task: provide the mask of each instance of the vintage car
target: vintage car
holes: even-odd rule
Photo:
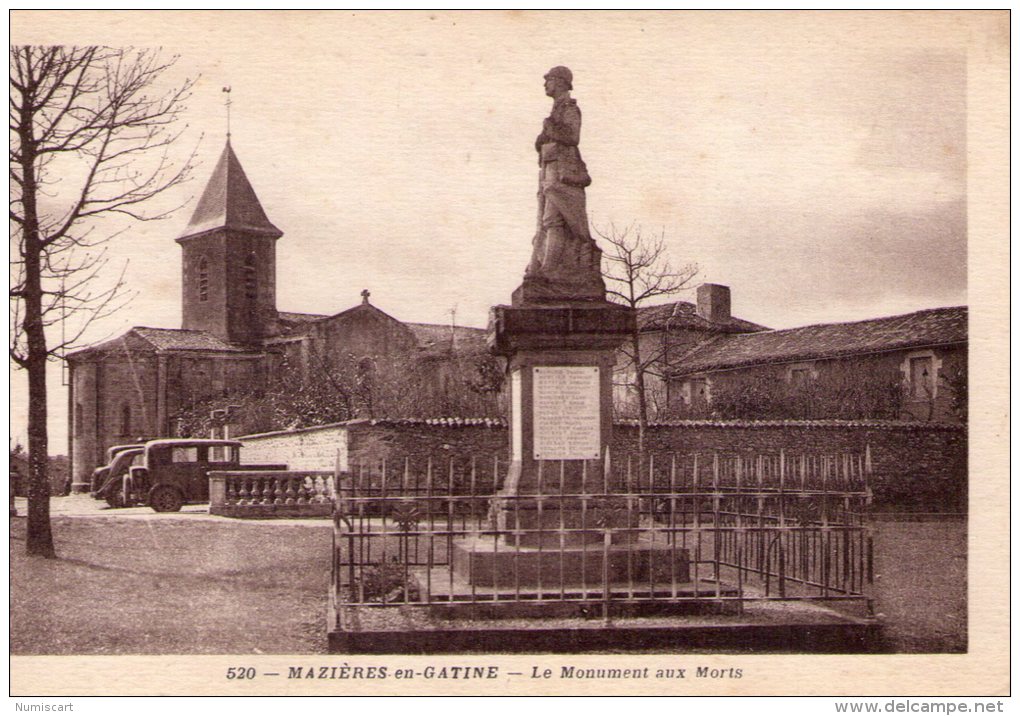
[[[159,513],[179,511],[183,504],[207,502],[209,498],[209,472],[239,470],[287,470],[287,465],[242,465],[240,461],[241,442],[229,440],[195,439],[161,439],[145,443],[141,464],[132,465],[122,488],[126,505],[147,504]]]
[[[127,475],[131,466],[141,464],[141,459],[144,453],[144,446],[140,444],[114,446],[108,450],[108,462],[94,471],[91,484],[91,496],[96,499],[104,500],[112,507],[122,507],[124,503],[123,491],[124,479]]]
[[[144,447],[144,442],[141,441],[136,443],[115,445],[110,447],[106,450],[105,463],[94,470],[91,478],[90,487],[90,491],[93,495],[105,483],[108,478],[108,472],[112,463],[118,454],[126,450],[136,450]]]

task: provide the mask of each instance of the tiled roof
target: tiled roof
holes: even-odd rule
[[[652,422],[648,424],[649,429],[682,427],[691,428],[746,428],[750,429],[785,428],[868,428],[880,430],[936,430],[957,431],[966,430],[965,426],[951,423],[879,420],[831,420],[687,420]],[[398,418],[356,419],[342,422],[242,436],[236,439],[243,440],[351,427],[361,425],[390,427],[424,425],[429,426],[459,428],[470,427],[506,428],[508,424],[505,418],[483,418],[440,417],[436,418]],[[636,427],[637,420],[615,419],[613,424],[622,427]]]
[[[282,232],[270,222],[228,140],[226,145],[186,228],[179,238],[184,238],[221,228],[275,237],[282,236]]]
[[[362,425],[376,426],[419,425],[427,425],[451,427],[471,427],[478,426],[496,428],[504,428],[508,425],[504,418],[471,418],[443,417],[441,418],[389,418],[371,419],[361,418],[315,426],[296,428],[240,436],[236,439],[241,440],[319,431]]]
[[[279,311],[278,316],[279,320],[291,323],[305,323],[320,320],[327,317],[325,314],[316,314],[292,312],[287,312]]]
[[[449,325],[412,323],[403,324],[413,333],[421,349],[427,352],[445,352],[454,347],[458,352],[479,351],[486,351],[486,329],[461,326],[453,327]]]
[[[687,328],[726,333],[742,333],[769,330],[765,327],[742,319],[731,317],[727,322],[713,322],[697,315],[695,304],[683,300],[671,303],[638,307],[637,312],[637,320],[641,330],[663,330],[668,326],[673,329]]]
[[[84,358],[91,355],[113,352],[127,351],[191,351],[237,353],[251,352],[247,348],[226,342],[212,334],[202,331],[178,329],[168,329],[144,327],[133,327],[119,337],[69,354],[68,358]]]
[[[944,344],[962,343],[967,341],[967,307],[931,309],[897,316],[847,323],[820,324],[788,329],[745,334],[721,335],[702,344],[681,358],[671,373],[676,376],[760,364],[830,358]]]
[[[908,430],[913,429],[930,430],[934,429],[947,430],[966,430],[965,426],[955,423],[923,421],[909,421],[866,419],[855,420],[835,419],[821,419],[813,420],[793,419],[743,420],[738,419],[728,420],[688,419],[690,420],[658,421],[649,422],[647,427],[651,429],[680,427],[693,428],[852,428],[863,428]],[[631,419],[620,419],[613,422],[616,426],[637,427],[639,421]]]
[[[299,332],[310,324],[327,318],[327,315],[290,312],[278,312],[278,332],[281,337],[286,335]]]
[[[441,427],[479,427],[504,428],[508,424],[504,418],[471,418],[449,417],[438,417],[436,418],[428,418],[372,419],[365,421],[368,425],[392,426],[411,425],[425,425]]]
[[[204,331],[177,329],[167,329],[143,327],[134,327],[131,331],[149,342],[159,350],[167,351],[190,350],[197,351],[246,352],[246,348],[226,342],[214,335]]]

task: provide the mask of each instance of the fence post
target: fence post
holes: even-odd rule
[[[785,559],[786,523],[785,514],[786,506],[785,483],[785,469],[786,465],[785,456],[785,452],[781,448],[780,452],[779,479],[779,522],[780,528],[777,540],[778,548],[778,584],[780,597],[785,597]]]
[[[223,514],[223,508],[226,503],[226,476],[214,473],[210,473],[209,478],[209,487],[210,501],[209,514]]]

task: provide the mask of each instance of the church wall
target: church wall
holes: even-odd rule
[[[74,483],[86,483],[97,462],[97,413],[99,406],[98,395],[98,366],[94,363],[82,363],[73,365],[72,373],[74,404],[71,409],[72,457],[72,479]]]
[[[275,319],[275,240],[267,237],[254,237],[234,232],[227,232],[225,248],[225,266],[226,282],[229,288],[226,299],[226,325],[228,339],[235,342],[250,343],[265,335]],[[249,277],[247,261],[254,257],[255,297],[253,306],[249,296]]]
[[[121,359],[104,361],[102,365],[104,387],[103,392],[104,405],[101,422],[101,439],[105,444],[104,449],[110,445],[134,442],[139,437],[157,437],[160,430],[156,420],[155,399],[157,392],[156,358],[153,353],[143,356],[132,356],[130,360]]]
[[[227,334],[226,308],[227,298],[227,286],[224,279],[223,268],[226,254],[221,232],[210,235],[194,238],[182,242],[182,299],[183,317],[182,328],[190,330],[203,330],[225,338]],[[207,300],[201,302],[199,284],[200,264],[204,257],[208,271]]]
[[[78,483],[88,482],[94,469],[105,462],[105,451],[113,445],[135,442],[140,437],[150,438],[160,436],[156,412],[157,378],[157,360],[154,354],[116,353],[95,360],[76,364],[73,371],[75,405],[72,409],[72,438],[73,482]]]
[[[184,329],[208,331],[228,341],[243,343],[254,342],[270,331],[276,319],[275,306],[275,240],[268,237],[255,237],[237,232],[217,231],[210,234],[184,240],[182,291]],[[201,301],[201,263],[204,258],[206,262],[206,301]],[[248,298],[254,287],[254,303]],[[250,264],[255,271],[249,271]]]
[[[355,311],[334,321],[326,320],[316,324],[315,340],[317,349],[327,351],[328,356],[341,357],[349,354],[359,356],[395,355],[416,348],[417,343],[408,329],[397,321],[384,317],[373,311]]]
[[[265,384],[264,358],[223,358],[198,355],[177,355],[169,357],[167,369],[167,414],[171,415],[180,410],[199,402],[228,394],[263,388]],[[168,426],[171,433],[174,426]]]

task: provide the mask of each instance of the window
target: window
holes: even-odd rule
[[[244,277],[245,297],[249,302],[254,303],[257,298],[257,261],[254,253],[250,253],[245,260],[244,269]]]
[[[910,387],[910,398],[918,400],[927,400],[934,397],[934,387],[932,361],[932,357],[915,357],[910,359],[910,369],[909,373]]]
[[[198,447],[174,447],[171,452],[171,462],[176,463],[198,462]]]
[[[208,461],[211,463],[234,463],[238,462],[236,455],[238,448],[230,446],[214,446],[210,448]]]
[[[801,388],[807,386],[816,376],[813,363],[798,363],[790,365],[787,369],[786,379],[792,388]]]
[[[933,350],[920,350],[911,352],[905,355],[900,365],[900,369],[903,377],[904,392],[906,400],[916,402],[930,402],[936,399],[939,387],[939,377],[942,365],[942,361]]]
[[[209,284],[208,275],[208,263],[205,257],[202,257],[199,262],[198,269],[198,296],[200,302],[206,302],[208,299],[208,288]]]
[[[74,432],[76,437],[80,437],[82,435],[83,431],[84,418],[82,405],[80,403],[76,403],[74,410]]]
[[[125,403],[122,407],[121,412],[121,427],[120,434],[126,436],[131,434],[131,409],[130,405]]]
[[[707,404],[710,400],[709,384],[707,378],[695,378],[690,380],[688,384],[689,388],[689,404],[693,406]]]

